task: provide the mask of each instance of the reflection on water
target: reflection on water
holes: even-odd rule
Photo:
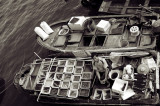
[[[71,16],[80,15],[87,15],[88,11],[88,10],[82,7],[80,1],[82,0],[67,0],[67,2],[64,0],[0,0],[0,77],[5,79],[3,80],[12,82],[12,80],[17,71],[19,71],[22,65],[33,61],[36,57],[33,52],[35,52],[41,56],[43,58],[47,56],[48,52],[49,51],[39,46],[36,41],[36,36],[34,32],[34,27],[39,26],[39,25],[41,21],[45,21],[50,24],[53,22],[64,19],[70,18]],[[17,106],[21,106],[25,104],[29,104],[28,101],[27,97],[24,97],[24,95],[18,93],[14,86],[11,86],[6,92],[6,94],[2,102],[2,105],[6,106],[10,106],[12,105]],[[19,103],[21,99],[26,99],[21,101],[21,103]],[[10,84],[8,83],[7,82],[6,86]],[[30,105],[34,105],[31,102]]]

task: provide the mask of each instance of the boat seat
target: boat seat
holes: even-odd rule
[[[107,41],[105,45],[105,47],[110,48],[116,48],[120,47],[120,43],[121,39],[122,36],[120,35],[109,35]]]
[[[55,41],[54,46],[64,46],[67,38],[67,36],[58,36],[57,40]]]
[[[82,33],[72,33],[72,35],[71,33],[68,41],[69,43],[73,43],[80,42],[80,41],[82,37]]]

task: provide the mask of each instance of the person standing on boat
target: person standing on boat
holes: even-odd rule
[[[92,65],[93,65],[93,69],[96,73],[96,77],[97,76],[99,81],[100,81],[101,84],[105,84],[106,82],[109,83],[107,80],[108,80],[108,74],[109,72],[108,65],[105,59],[97,56],[98,55],[94,55],[92,56],[93,60]]]

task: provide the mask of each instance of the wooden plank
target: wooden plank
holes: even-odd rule
[[[125,5],[124,3],[124,8],[122,9],[121,14],[125,14],[127,9],[126,6],[128,6],[130,1],[131,0],[126,0]]]
[[[103,1],[99,9],[99,12],[108,12],[108,10],[112,2],[113,1]]]

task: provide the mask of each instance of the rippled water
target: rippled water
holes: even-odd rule
[[[88,10],[82,7],[80,1],[82,0],[68,0],[66,3],[65,0],[0,0],[0,77],[5,79],[6,83],[6,87],[7,86],[13,81],[13,78],[17,71],[21,68],[22,64],[25,64],[31,62],[36,58],[38,58],[32,53],[34,52],[38,53],[41,57],[47,57],[48,52],[49,51],[39,46],[36,41],[36,36],[34,32],[34,28],[39,25],[41,21],[45,21],[50,24],[53,22],[64,19],[66,19],[72,16],[79,15],[87,15],[88,11]],[[5,94],[1,105],[7,106],[11,106],[13,102],[15,105],[13,106],[20,106],[25,104],[24,102],[28,103],[24,99],[23,102],[16,102],[19,98],[21,101],[21,97],[17,96],[16,96],[18,92],[17,91],[14,87],[10,87],[6,92],[6,94]],[[6,101],[7,99],[11,102]],[[24,98],[23,95],[22,98]]]

